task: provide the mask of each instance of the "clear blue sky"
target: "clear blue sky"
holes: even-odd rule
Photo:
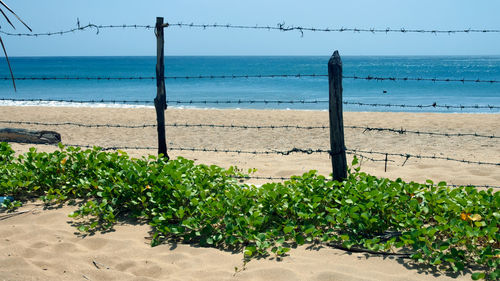
[[[57,31],[75,27],[78,17],[83,25],[90,22],[96,24],[154,24],[156,16],[163,16],[167,22],[206,23],[256,25],[275,25],[281,22],[291,25],[338,28],[343,27],[371,28],[454,29],[480,28],[500,29],[500,0],[353,0],[345,1],[323,0],[298,1],[294,0],[167,0],[145,0],[141,1],[119,0],[87,0],[83,1],[63,0],[4,0],[33,28],[34,32]],[[423,34],[318,33],[305,33],[303,38],[298,32],[223,30],[180,29],[175,27],[166,30],[166,55],[330,55],[336,48],[344,55],[500,55],[500,33],[443,35]],[[98,36],[92,30],[68,35],[37,38],[23,38],[2,36],[11,56],[97,56],[120,55],[155,55],[155,39],[153,31],[142,30],[102,30]],[[4,20],[0,20],[2,31],[13,31]],[[23,32],[28,31],[16,21],[17,30]]]

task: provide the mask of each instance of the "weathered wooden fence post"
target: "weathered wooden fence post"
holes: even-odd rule
[[[347,165],[345,144],[344,137],[343,114],[343,107],[342,94],[343,90],[342,85],[342,62],[338,51],[335,51],[328,63],[329,91],[329,108],[330,130],[331,161],[332,161],[333,180],[341,181],[347,177]]]
[[[164,17],[157,17],[155,32],[157,39],[157,56],[156,73],[157,91],[157,95],[154,101],[155,106],[156,110],[157,120],[158,144],[158,154],[161,154],[168,159],[169,159],[167,152],[166,140],[165,125],[165,111],[167,107],[166,100],[165,78],[164,51],[164,27],[167,25],[164,25]]]

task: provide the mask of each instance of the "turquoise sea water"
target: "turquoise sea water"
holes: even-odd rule
[[[384,103],[414,105],[491,105],[500,106],[500,83],[475,83],[415,81],[372,81],[344,79],[344,101],[367,103]],[[168,100],[323,100],[328,100],[328,83],[326,77],[307,77],[303,78],[254,78],[232,79],[179,79],[166,81]],[[500,57],[370,57],[366,56],[354,57],[342,57],[345,76],[406,77],[500,80]],[[329,57],[306,56],[302,57],[264,57],[260,56],[240,57],[166,57],[166,76],[290,74],[327,74],[327,64]],[[154,80],[112,81],[61,80],[51,81],[17,81],[18,91],[14,92],[11,81],[0,80],[0,98],[33,99],[112,100],[153,100],[156,95],[156,84]],[[156,57],[17,57],[10,60],[16,77],[118,77],[155,76]],[[326,110],[328,105],[324,103],[312,104],[215,104],[169,105],[176,107],[291,109]],[[454,109],[383,107],[344,105],[345,111],[393,111],[500,113],[500,109]],[[3,57],[0,61],[0,77],[9,77],[7,65]],[[30,105],[32,103],[0,101],[0,104]],[[49,103],[50,107],[63,105],[58,103]],[[82,106],[99,106],[94,104],[83,104]]]

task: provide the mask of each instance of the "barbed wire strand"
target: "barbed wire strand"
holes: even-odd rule
[[[168,150],[173,151],[205,152],[226,153],[246,154],[263,155],[272,155],[274,154],[286,156],[290,155],[293,153],[313,154],[316,153],[329,153],[329,150],[314,149],[304,149],[294,148],[290,150],[286,151],[279,151],[275,150],[271,151],[248,151],[242,150],[220,149],[194,148],[173,147],[169,147]],[[85,145],[79,145],[69,144],[65,146],[88,148],[99,147],[102,151],[119,150],[128,150],[132,149],[137,150],[156,150],[156,147],[126,146],[105,147]],[[346,151],[347,154],[351,154],[370,161],[375,162],[395,162],[395,161],[383,159],[375,159],[361,154],[357,154],[352,151]]]
[[[30,37],[52,36],[59,35],[64,35],[77,32],[78,31],[84,31],[90,29],[96,30],[96,35],[100,34],[100,29],[132,29],[130,28],[137,29],[154,29],[156,26],[146,25],[127,24],[119,25],[98,25],[90,23],[84,26],[79,26],[72,28],[60,31],[51,32],[31,33],[13,33],[0,30],[0,33],[7,36]]]
[[[256,130],[267,129],[273,130],[280,129],[298,129],[307,130],[320,129],[325,130],[329,129],[329,126],[310,126],[288,125],[264,125],[260,126],[256,125],[236,125],[232,124],[228,125],[222,124],[199,124],[177,123],[165,124],[166,127],[183,128],[216,128],[239,129],[258,129]],[[347,125],[343,128],[352,129],[357,129],[364,130],[363,134],[368,131],[387,132],[403,135],[410,134],[435,136],[456,137],[471,137],[495,139],[500,139],[500,136],[490,135],[486,135],[475,133],[443,133],[435,132],[415,131],[404,129],[385,128],[364,126],[351,126]],[[157,124],[142,124],[136,125],[114,124],[87,124],[71,122],[66,122],[52,123],[33,121],[20,121],[0,120],[0,123],[5,124],[27,125],[48,126],[72,126],[90,128],[128,128],[132,129],[141,128],[148,128],[157,127]]]
[[[447,133],[431,132],[421,131],[409,130],[401,128],[402,129],[386,128],[370,127],[356,126],[345,126],[345,128],[357,129],[361,129],[365,132],[370,131],[385,132],[389,132],[398,134],[403,135],[409,134],[424,135],[434,136],[457,137],[474,137],[483,138],[496,139],[500,139],[500,136],[491,135],[487,135],[475,133]]]
[[[385,77],[367,76],[363,77],[359,76],[343,76],[344,79],[364,80],[383,81],[413,81],[444,82],[456,82],[465,83],[469,82],[478,83],[500,83],[500,80],[488,79],[469,79],[461,78],[463,79],[451,78],[434,78],[412,77]]]
[[[287,156],[296,153],[308,154],[308,155],[320,153],[331,154],[331,150],[317,149],[309,149],[293,148],[289,150],[285,150],[279,151],[280,150],[262,151],[254,151],[231,149],[200,148],[198,148],[168,147],[169,151],[179,151],[202,152],[228,153],[262,155],[274,155],[272,154]],[[345,149],[345,152],[349,154],[361,155],[366,154],[389,156],[396,156],[405,158],[405,161],[402,165],[403,167],[410,158],[423,159],[443,160],[470,164],[500,166],[500,163],[477,161],[472,161],[432,155],[433,156],[396,153],[392,153],[351,149]],[[155,147],[127,146],[117,146],[115,147],[101,147],[102,151],[113,150],[131,149],[140,150],[155,150]],[[70,146],[91,148],[96,146],[67,144]],[[373,159],[374,161],[381,162],[385,162],[385,159]]]
[[[149,76],[145,76],[123,77],[113,77],[109,76],[105,77],[71,77],[67,76],[69,77],[16,77],[13,79],[23,81],[30,80],[35,81],[39,80],[43,81],[60,80],[100,80],[104,81],[117,80],[154,80],[157,78],[155,77]],[[11,80],[7,77],[0,77],[0,80]],[[175,78],[168,78],[171,79],[177,79]]]
[[[300,176],[285,177],[264,176],[259,176],[249,175],[247,176],[234,176],[234,178],[244,180],[249,180],[253,179],[260,180],[275,180],[288,181],[296,179],[294,178],[296,177],[300,178]],[[495,189],[500,188],[500,186],[486,185],[477,185],[471,184],[459,185],[453,184],[455,185],[445,185],[448,187],[454,188],[465,187],[472,186],[470,187],[483,188],[493,188]],[[325,181],[331,181],[331,179],[325,177]]]
[[[0,101],[21,102],[29,102],[44,103],[49,102],[72,103],[80,103],[78,104],[89,103],[91,104],[96,103],[119,104],[152,104],[155,102],[152,100],[113,100],[97,99],[85,100],[63,99],[49,99],[51,98],[43,99],[38,99],[16,98],[0,98]]]
[[[306,149],[308,150],[294,148],[288,151],[252,151],[230,150],[215,149],[195,148],[190,148],[170,147],[169,150],[176,151],[186,151],[215,152],[228,153],[272,154],[288,155],[292,153],[304,153],[308,154],[317,153],[326,153],[330,154],[329,150],[319,150]],[[121,150],[157,150],[157,147],[125,146],[106,147],[74,144],[66,144],[63,146],[67,147],[88,148],[88,149],[97,148],[102,151]],[[352,150],[346,149],[346,153],[361,157],[361,158],[376,162],[386,162],[388,159],[373,159],[357,153],[380,154],[386,155],[405,156],[408,160],[409,156],[422,159],[428,157],[426,156],[418,156],[407,154],[401,154],[378,152],[370,151]],[[236,177],[242,179],[258,179],[281,180],[290,180],[294,178],[288,177],[255,176],[245,176],[243,177]],[[448,185],[448,187],[461,187],[470,186],[488,188],[500,188],[500,186],[482,185],[474,185]],[[490,164],[499,166],[500,163],[487,163],[481,162],[465,161],[464,163],[472,164],[473,163],[485,165]],[[456,161],[455,159],[448,158],[443,160]],[[433,159],[439,159],[432,156],[428,156]],[[461,162],[465,160],[457,160]]]
[[[311,104],[328,103],[328,100],[167,100],[167,103],[174,104]],[[152,100],[112,100],[98,99],[84,100],[62,99],[46,99],[4,98],[0,98],[0,101],[25,102],[56,102],[79,103],[102,103],[121,104],[119,103],[128,104],[151,104],[155,102]]]
[[[441,160],[457,162],[468,164],[487,165],[496,166],[500,166],[500,163],[487,162],[479,161],[472,161],[463,159],[459,159],[447,157],[439,156],[431,155],[433,156],[425,155],[416,155],[405,153],[392,153],[372,151],[361,150],[353,149],[348,150],[357,153],[365,154],[380,155],[396,156],[401,157],[406,159],[404,161],[402,165],[403,167],[410,158],[422,159],[426,159]]]
[[[477,185],[471,184],[463,185],[459,185],[453,184],[455,185],[448,185],[446,186],[454,188],[461,187],[469,187],[467,186],[482,188],[500,188],[500,186],[486,185]]]
[[[328,103],[328,100],[168,100],[167,104],[185,105],[200,104],[279,104],[313,104]],[[454,109],[500,109],[500,106],[494,105],[448,105],[446,104],[442,105],[435,102],[433,104],[419,105],[380,103],[368,103],[344,101],[343,104],[348,105],[352,105],[372,107],[393,107],[408,108],[427,109],[431,108]],[[153,104],[152,100],[84,100],[60,99],[24,99],[4,98],[0,98],[0,101],[25,102],[37,102],[41,104],[45,102],[77,103],[81,104],[86,103],[96,103],[119,104]]]
[[[330,32],[341,33],[345,32],[362,33],[386,33],[384,34],[395,33],[407,34],[409,33],[432,34],[436,35],[441,34],[446,34],[450,35],[454,34],[489,33],[500,33],[499,29],[474,29],[470,28],[462,29],[418,29],[396,28],[348,28],[344,27],[336,28],[323,28],[288,25],[285,23],[279,23],[273,26],[267,25],[247,25],[225,24],[216,24],[184,23],[180,22],[176,23],[166,23],[163,27],[194,28],[206,30],[215,28],[232,29],[261,30],[286,32],[297,31],[303,36],[305,32]],[[92,29],[96,30],[96,34],[99,34],[101,29],[155,29],[154,25],[133,24],[111,25],[98,25],[90,23],[84,26],[80,26],[79,20],[77,27],[55,32],[27,33],[11,33],[0,30],[0,33],[9,36],[24,36],[31,37],[46,36],[63,35],[73,33],[77,31],[84,31],[88,29]]]
[[[444,104],[442,105],[435,102],[433,104],[419,105],[397,104],[385,103],[387,104],[377,103],[370,103],[356,102],[344,101],[343,104],[348,105],[366,106],[371,107],[393,107],[408,108],[427,109],[431,108],[454,109],[491,109],[489,110],[496,109],[500,109],[500,106],[492,105],[450,105]]]
[[[179,22],[181,23],[169,23],[168,27],[183,27],[207,29],[212,28],[241,29],[273,30],[286,32],[289,31],[297,31],[303,34],[305,31],[314,32],[346,32],[363,33],[361,32],[370,33],[427,33],[436,34],[477,33],[500,33],[500,30],[492,29],[456,29],[452,30],[428,29],[412,29],[400,28],[396,29],[392,28],[379,29],[373,28],[347,28],[343,27],[339,28],[325,28],[307,27],[290,25],[286,25],[286,23],[279,23],[275,26],[251,25],[218,24],[205,24],[185,23]]]
[[[171,80],[185,80],[208,79],[239,79],[262,78],[324,78],[329,76],[326,74],[302,74],[256,74],[234,75],[203,75],[169,76],[164,76],[164,79]],[[411,77],[381,77],[368,75],[370,76],[343,76],[344,79],[379,81],[394,81],[441,82],[478,83],[500,83],[500,80],[492,79],[486,79],[446,78]],[[15,80],[40,80],[44,81],[57,80],[95,80],[99,81],[122,80],[155,80],[156,76],[143,76],[121,77],[104,76],[100,77],[69,77],[16,77]],[[11,77],[0,77],[0,80],[11,80]]]

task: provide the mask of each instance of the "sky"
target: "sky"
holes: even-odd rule
[[[87,0],[83,1],[65,0],[3,0],[24,20],[32,27],[34,33],[65,30],[76,27],[77,17],[83,25],[89,23],[100,25],[117,24],[131,24],[154,25],[157,16],[165,17],[165,22],[178,23],[261,25],[276,26],[279,22],[288,25],[325,28],[340,28],[445,29],[500,29],[500,0],[351,0],[347,1],[321,0],[298,1],[294,0],[167,0]],[[303,36],[298,32],[261,31],[255,30],[199,29],[171,27],[165,29],[166,44],[165,55],[331,55],[335,49],[344,55],[500,55],[500,33],[436,35],[432,34],[339,33],[305,32]],[[10,56],[152,56],[156,54],[156,40],[152,30],[113,29],[100,31],[98,36],[94,30],[80,31],[70,35],[32,38],[23,37],[2,36]],[[19,22],[15,21],[16,30],[12,29],[4,20],[0,19],[1,30],[11,32],[28,32]]]

